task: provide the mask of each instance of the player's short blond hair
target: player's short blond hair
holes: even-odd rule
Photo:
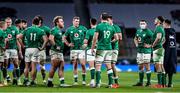
[[[2,27],[6,24],[5,21],[0,21],[0,28],[4,28]]]
[[[59,19],[63,19],[63,16],[55,16],[53,20],[53,22],[56,26]]]
[[[9,17],[6,17],[5,20],[13,20]]]

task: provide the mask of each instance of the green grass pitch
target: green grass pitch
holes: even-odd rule
[[[9,86],[1,87],[0,88],[0,92],[79,92],[114,92],[118,93],[119,92],[155,92],[175,92],[180,92],[180,73],[175,74],[174,76],[173,83],[174,81],[174,86],[175,87],[171,88],[155,89],[150,87],[132,87],[132,85],[136,83],[138,80],[138,73],[132,72],[120,72],[119,74],[119,78],[120,88],[115,89],[105,88],[106,87],[107,79],[107,75],[105,71],[101,73],[102,77],[102,87],[100,88],[91,88],[88,86],[82,86],[81,83],[81,75],[79,71],[79,84],[78,86],[74,86],[67,88],[62,88],[58,87],[59,84],[59,80],[56,71],[53,82],[57,87],[49,88],[45,86],[42,82],[41,74],[38,71],[37,86],[33,87],[17,86],[12,86],[10,83]],[[68,84],[72,85],[73,83],[73,75],[72,71],[69,71],[65,72],[65,82]],[[152,84],[156,84],[157,82],[156,78],[156,74],[154,72],[152,75]],[[88,70],[87,75],[87,83],[89,83],[90,79],[90,75]],[[145,75],[144,83],[146,83],[146,77]],[[48,72],[47,75],[48,77]]]

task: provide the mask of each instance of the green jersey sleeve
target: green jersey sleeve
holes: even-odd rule
[[[114,27],[116,31],[116,33],[121,33],[121,30],[119,26],[118,25],[114,25]]]
[[[115,27],[112,27],[113,33],[113,35],[117,33],[118,33],[118,32]]]
[[[14,30],[16,35],[18,35],[20,32],[17,28],[16,26],[12,26],[12,30]]]
[[[99,24],[96,28],[95,32],[98,32],[99,34],[100,28]]]
[[[158,28],[157,26],[156,32],[159,33],[163,33],[164,29],[163,28],[159,26]]]
[[[43,31],[45,30],[40,30],[40,36],[42,37],[46,35],[47,34]]]
[[[53,28],[50,33],[50,35],[51,35],[55,36],[55,32]]]
[[[83,26],[83,30],[86,35],[87,30],[88,31],[86,27]]]
[[[45,33],[48,37],[50,35],[51,29],[50,28],[46,26],[41,26],[43,27],[39,27],[44,30]]]
[[[90,36],[89,31],[89,29],[86,33],[85,39],[89,40]]]
[[[64,34],[65,37],[66,35],[66,38],[69,34],[70,29],[68,28]]]
[[[46,27],[46,31],[45,31],[47,35],[51,35],[50,34],[51,29],[48,27]]]
[[[153,41],[153,33],[150,29],[149,32],[149,38],[150,36],[152,43]]]
[[[26,33],[28,29],[27,29],[23,31],[22,34],[25,38],[26,34]]]

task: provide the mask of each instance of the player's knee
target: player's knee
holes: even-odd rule
[[[162,72],[162,69],[159,67],[156,68],[157,72]]]
[[[61,68],[62,72],[64,70],[64,66],[62,66]]]
[[[107,69],[112,69],[112,68],[111,64],[106,64]]]
[[[95,68],[97,71],[101,69],[101,65],[96,65]]]
[[[139,64],[139,70],[144,70],[144,65],[143,64]]]
[[[74,63],[76,62],[76,59],[71,59],[71,62]]]
[[[75,69],[78,65],[76,61],[74,64],[73,62],[73,66]]]

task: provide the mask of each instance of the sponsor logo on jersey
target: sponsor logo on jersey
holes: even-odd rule
[[[174,39],[174,36],[172,35],[169,36],[170,39]]]
[[[13,35],[15,32],[15,30],[12,30]]]
[[[79,32],[82,32],[82,30],[79,30]]]

